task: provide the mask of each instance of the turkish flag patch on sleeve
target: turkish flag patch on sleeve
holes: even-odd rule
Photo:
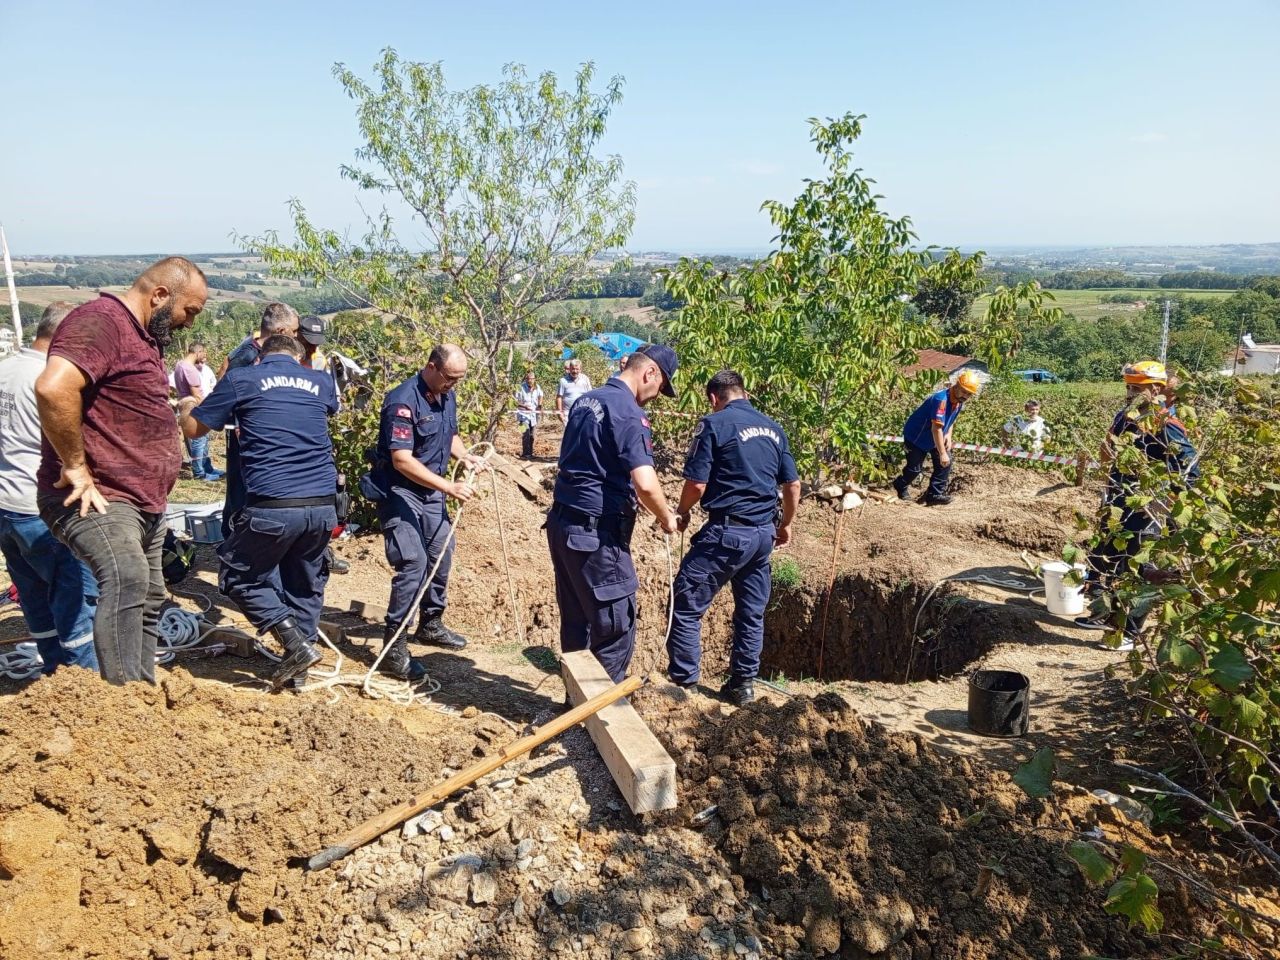
[[[404,406],[402,405],[395,408],[393,412],[394,417],[399,418],[412,419],[412,412],[408,406]]]

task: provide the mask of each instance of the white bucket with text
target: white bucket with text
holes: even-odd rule
[[[1065,581],[1073,568],[1067,564],[1057,561],[1044,563],[1042,569],[1047,607],[1051,614],[1064,617],[1075,617],[1081,615],[1085,609],[1084,589],[1082,584],[1070,584]],[[1077,563],[1074,568],[1082,577],[1085,572],[1085,567]]]

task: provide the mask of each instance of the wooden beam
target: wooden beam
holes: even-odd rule
[[[587,729],[632,812],[638,814],[671,809],[677,807],[677,787],[675,763],[628,701],[622,700],[607,706],[586,721]],[[614,686],[608,675],[593,654],[588,651],[575,651],[562,655],[562,674],[571,702],[580,705]]]
[[[349,607],[350,612],[368,621],[381,622],[385,620],[388,612],[386,607],[359,600],[351,600]]]
[[[488,458],[489,465],[514,482],[525,493],[536,501],[540,501],[546,497],[547,491],[526,473],[498,453],[494,452]]]
[[[207,634],[203,641],[205,645],[220,643],[226,644],[229,652],[241,657],[250,658],[255,656],[255,639],[252,633],[232,626],[218,626]]]
[[[324,633],[330,642],[336,645],[345,642],[346,638],[346,634],[345,630],[342,626],[331,621],[320,620],[318,624],[318,628],[320,632]]]

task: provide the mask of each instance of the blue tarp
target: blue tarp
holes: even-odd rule
[[[632,336],[616,332],[595,334],[591,337],[589,341],[599,347],[604,354],[612,360],[617,360],[625,355],[629,355],[645,344],[645,341]]]

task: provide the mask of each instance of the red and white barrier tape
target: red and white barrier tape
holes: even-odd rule
[[[955,443],[953,448],[1035,462],[1044,462],[1075,467],[1080,465],[1079,459],[1057,455],[1032,452],[1011,448],[965,443]],[[707,415],[702,413],[690,413],[666,410],[654,410],[645,412],[648,417],[656,416],[699,419]],[[867,434],[870,440],[904,443],[905,439],[901,435]],[[1086,466],[1091,469],[1098,467],[1094,461],[1087,461]]]
[[[1071,458],[1057,455],[1031,452],[1017,449],[966,443],[954,443],[954,448],[1031,461],[1046,462],[1068,466],[1079,466],[1079,458]],[[869,438],[874,440],[904,443],[904,437],[897,435],[869,434]],[[1095,468],[1095,463],[1090,461],[1085,465]]]

